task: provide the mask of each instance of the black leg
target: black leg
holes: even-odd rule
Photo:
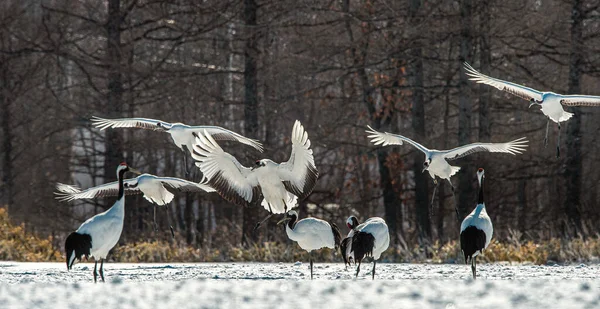
[[[310,270],[310,275],[312,281],[313,278],[313,265],[312,252],[309,252],[309,256]]]
[[[100,274],[102,282],[106,282],[105,281],[103,273],[103,263],[104,259],[102,259],[101,262],[100,270]]]
[[[188,153],[186,151],[187,146],[182,146],[182,150],[184,155],[183,158],[184,171],[186,176],[189,176],[190,173],[188,169],[187,162],[187,157]]]
[[[155,232],[159,231],[158,230],[158,225],[156,221],[156,208],[158,207],[157,205],[153,205],[153,227]]]
[[[471,258],[471,264],[473,265],[471,265],[473,277],[474,281],[476,278],[476,256]]]
[[[548,136],[549,128],[550,118],[548,118],[547,123],[545,136],[544,141],[544,147],[547,147],[548,143]]]
[[[172,225],[171,224],[170,215],[169,211],[168,204],[165,204],[165,208],[167,213],[166,214],[167,219],[169,226],[172,237],[174,240],[174,229]]]
[[[434,190],[432,196],[432,200],[431,200],[429,216],[430,218],[431,219],[433,212],[435,196],[437,189],[439,185],[439,183],[435,178],[434,180]]]
[[[455,210],[456,217],[459,223],[461,222],[461,219],[459,211],[457,206],[455,194],[455,189],[451,182],[450,183],[450,179],[449,181],[451,186],[452,196],[453,194],[453,199]]]
[[[559,122],[558,124],[558,133],[557,148],[557,152],[556,157],[559,158],[560,158],[560,144],[561,126]]]
[[[97,281],[97,275],[98,277],[97,270],[97,259],[95,262],[94,272],[93,270],[94,279],[94,283],[98,282]]]
[[[357,278],[360,270],[360,266],[362,261],[359,261],[358,264],[355,277]]]
[[[255,228],[253,230],[255,233],[257,229],[266,221],[274,214],[272,213],[270,213],[266,218],[256,224]]]
[[[372,280],[374,280],[375,274],[376,261],[374,258],[373,263],[372,276]]]

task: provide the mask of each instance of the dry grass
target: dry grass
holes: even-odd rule
[[[62,261],[63,259],[61,251],[53,246],[52,237],[44,238],[25,232],[25,225],[15,225],[11,224],[6,209],[0,207],[0,260],[7,260],[33,262],[36,261]]]
[[[226,242],[216,242],[223,244],[218,248],[196,248],[186,245],[180,237],[175,240],[156,240],[135,242],[116,246],[109,256],[110,261],[123,262],[283,262],[308,261],[308,253],[298,247],[296,243],[263,242],[244,248]],[[598,236],[586,238],[564,239],[555,238],[545,241],[536,242],[529,240],[522,241],[522,236],[517,233],[511,233],[511,238],[501,241],[493,240],[482,257],[483,261],[492,262],[504,261],[520,263],[527,262],[536,264],[596,262],[600,261],[600,240]],[[25,232],[25,225],[14,225],[10,223],[8,214],[4,208],[0,208],[0,260],[25,261],[29,262],[44,261],[64,262],[63,250],[54,246],[52,237],[44,238]],[[381,257],[387,262],[463,263],[458,241],[452,241],[444,244],[436,243],[429,246],[418,246],[408,249],[390,248]],[[329,249],[325,249],[313,253],[313,258],[319,262],[341,262],[340,254]]]

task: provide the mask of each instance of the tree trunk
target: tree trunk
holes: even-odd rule
[[[424,93],[423,82],[423,63],[421,43],[418,38],[412,40],[417,46],[411,50],[411,56],[409,68],[409,79],[411,80],[412,96],[412,127],[414,131],[414,139],[417,141],[424,141],[426,136],[425,127]],[[422,152],[416,151],[413,156],[413,168],[415,187],[415,207],[420,240],[430,240],[431,234],[430,210],[428,192],[429,176],[422,173],[424,158]],[[411,0],[409,9],[410,21],[413,29],[417,28],[421,20],[418,15],[418,11],[421,5],[421,0]]]
[[[357,69],[357,73],[361,84],[362,100],[368,110],[373,128],[377,130],[389,125],[393,112],[391,107],[389,113],[380,113],[376,107],[372,97],[373,89],[369,82],[367,73],[364,64],[367,56],[368,44],[368,40],[361,41],[360,52],[355,45],[360,43],[355,40],[350,23],[352,17],[348,14],[350,11],[350,0],[344,0],[342,4],[342,9],[348,17],[346,18],[345,23],[351,46],[350,48],[353,64]],[[392,244],[396,244],[398,240],[397,216],[398,208],[398,201],[393,186],[392,178],[389,169],[386,164],[388,156],[387,150],[379,147],[377,154],[378,167],[380,175],[380,181],[383,192],[383,198],[385,215],[384,215],[390,234]]]
[[[122,104],[122,96],[123,92],[121,68],[121,62],[122,56],[120,47],[121,25],[120,0],[108,0],[108,20],[106,25],[107,41],[107,46],[106,61],[108,68],[108,88],[106,113],[111,117],[121,117],[123,109]],[[105,138],[106,148],[105,152],[104,173],[105,182],[110,182],[115,181],[116,177],[115,171],[117,167],[123,159],[123,144],[121,130],[105,130]],[[107,202],[107,208],[111,203]],[[110,199],[108,201],[112,201],[115,199]],[[129,161],[128,164],[133,164]]]
[[[247,137],[254,138],[258,138],[258,87],[257,70],[258,50],[257,46],[258,36],[256,28],[258,7],[255,0],[244,0],[244,23],[249,35],[246,41],[245,50],[244,91],[245,133]],[[242,233],[243,231],[242,244],[250,244],[258,239],[258,234],[253,232],[254,227],[259,220],[258,215],[259,205],[251,205],[251,207],[244,208]]]
[[[464,145],[470,143],[471,121],[472,110],[470,92],[468,78],[462,67],[462,63],[471,59],[472,39],[471,24],[472,8],[472,4],[471,0],[460,0],[460,14],[462,27],[460,41],[460,64],[461,66],[459,84],[459,103],[458,136],[458,141],[459,145]],[[460,219],[466,214],[471,201],[473,200],[474,192],[472,185],[472,181],[474,178],[474,170],[470,165],[470,161],[467,157],[461,160],[461,170],[458,175],[459,181],[458,206]]]
[[[566,195],[564,204],[567,222],[571,230],[575,231],[576,235],[581,233],[581,216],[578,208],[581,204],[581,185],[582,181],[581,176],[582,166],[581,119],[582,115],[579,109],[575,108],[571,112],[575,113],[567,123],[567,135],[566,150],[567,154],[565,162]],[[582,65],[583,65],[581,52],[583,47],[582,31],[584,15],[582,17],[583,9],[581,0],[574,0],[571,17],[571,48],[569,58],[569,69],[568,94],[576,94],[580,92],[580,84]]]
[[[452,78],[451,73],[447,73],[446,84],[445,82],[444,99],[443,134],[443,141],[442,145],[443,149],[447,149],[448,147],[449,130],[450,106],[451,96],[449,92],[450,87],[452,82]],[[440,243],[445,243],[445,239],[446,234],[444,230],[445,217],[447,213],[446,208],[446,195],[445,184],[441,184],[438,188],[438,200],[439,205],[437,214],[438,216],[437,226],[438,236]],[[450,213],[454,216],[454,210]],[[455,202],[453,199],[452,206],[453,206]]]
[[[490,33],[490,18],[489,1],[481,1],[479,10],[480,26],[480,44],[479,48],[480,54],[480,70],[486,74],[490,74],[491,62]],[[491,95],[492,87],[487,85],[481,84],[479,88],[479,113],[478,117],[479,123],[479,142],[490,142],[491,134],[491,125],[489,117],[489,112],[491,101]]]
[[[13,153],[13,136],[11,124],[11,117],[10,102],[8,98],[5,94],[6,88],[6,82],[7,82],[4,70],[2,70],[2,75],[0,78],[0,97],[2,126],[2,136],[3,140],[2,145],[3,156],[2,169],[2,205],[6,205],[9,214],[14,201],[13,191],[14,187],[13,168],[13,163],[12,159]]]

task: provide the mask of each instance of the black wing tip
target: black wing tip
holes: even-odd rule
[[[68,270],[70,270],[74,264],[75,260],[80,260],[84,256],[89,256],[91,251],[92,243],[92,237],[88,234],[81,234],[77,232],[73,232],[65,239],[65,245],[66,261]],[[73,259],[73,254],[75,255]]]
[[[460,241],[461,249],[465,257],[465,263],[470,258],[472,259],[473,255],[478,251],[484,250],[485,246],[486,236],[484,231],[481,230],[474,226],[469,226],[461,232],[460,237]]]
[[[240,195],[229,185],[227,180],[222,176],[222,171],[218,171],[214,176],[209,179],[206,183],[216,191],[221,197],[229,202],[239,206],[249,207],[255,204],[260,200],[261,196],[260,187],[258,186],[253,188],[252,193],[252,201],[247,201]]]
[[[354,261],[361,261],[365,257],[373,255],[373,251],[375,243],[375,238],[372,234],[360,231],[355,233],[352,239],[352,250],[354,253]]]
[[[341,233],[339,228],[335,223],[331,222],[329,222],[329,223],[331,227],[334,238],[335,247],[336,251],[340,246],[341,242]]]

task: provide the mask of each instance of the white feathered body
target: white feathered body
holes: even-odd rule
[[[155,203],[158,205],[165,205],[169,203],[174,199],[174,195],[165,188],[161,181],[157,180],[157,177],[148,174],[144,174],[137,177],[137,185],[143,193],[144,198],[150,202]]]
[[[266,210],[270,210],[275,214],[281,214],[286,212],[296,206],[297,198],[296,196],[287,191],[283,183],[279,177],[273,177],[277,175],[279,164],[276,163],[270,160],[265,159],[266,165],[262,167],[255,169],[252,174],[256,179],[262,190],[262,193],[264,198],[261,204]]]
[[[335,241],[331,225],[326,221],[315,218],[307,218],[297,221],[292,230],[288,224],[286,224],[286,233],[290,239],[296,241],[301,248],[308,251],[316,250],[324,247],[331,248],[335,248]]]
[[[190,129],[190,126],[184,124],[178,123],[173,123],[169,131],[170,135],[174,142],[180,149],[184,150],[182,146],[186,146],[189,152],[193,152],[193,145],[195,142],[195,138]]]
[[[444,157],[443,153],[436,150],[431,150],[431,162],[427,170],[432,178],[435,179],[436,176],[445,179],[449,180],[452,176],[460,170],[461,167],[451,166]]]
[[[356,227],[355,230],[357,232],[363,232],[368,233],[373,235],[375,239],[375,244],[373,250],[373,259],[378,260],[383,252],[388,249],[390,240],[389,231],[388,227],[384,219],[377,217],[372,217],[367,220]]]
[[[484,249],[487,248],[491,240],[493,233],[493,226],[490,218],[487,213],[485,208],[485,204],[482,203],[477,205],[475,209],[464,219],[461,225],[461,233],[470,226],[476,227],[478,229],[484,232],[486,237],[485,245]],[[478,251],[472,256],[476,256],[482,252]]]
[[[541,111],[552,120],[557,123],[561,122],[566,121],[574,115],[572,113],[564,111],[561,102],[562,97],[556,93],[550,92],[544,92],[542,97],[543,102],[541,105]]]
[[[96,215],[86,221],[75,231],[80,234],[87,234],[91,236],[92,242],[90,253],[96,260],[105,259],[110,250],[116,245],[122,233],[124,216],[125,198],[121,197],[111,208],[104,212]]]

